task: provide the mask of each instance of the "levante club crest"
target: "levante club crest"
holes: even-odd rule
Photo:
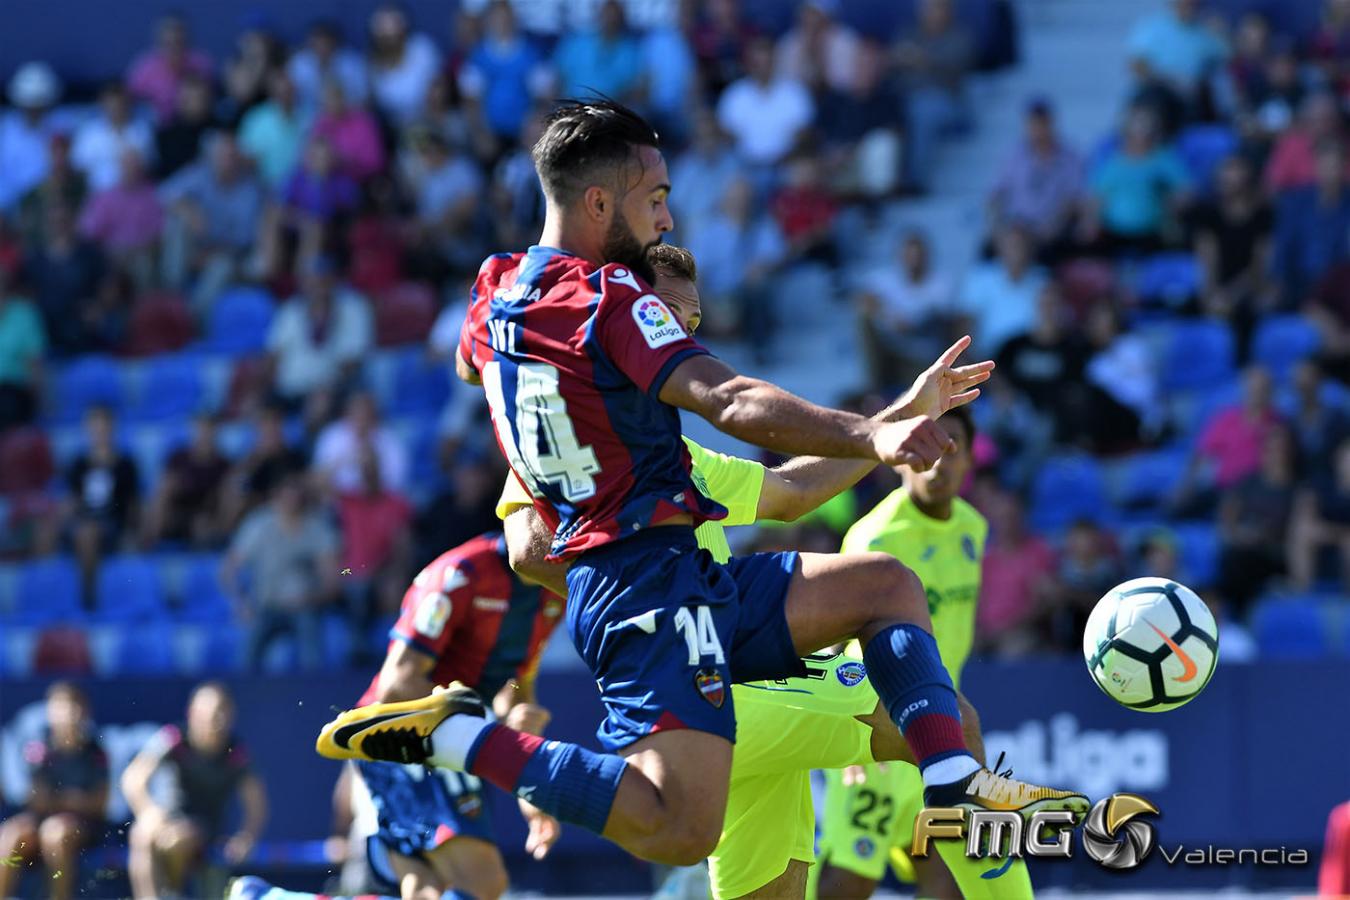
[[[699,670],[695,675],[694,680],[696,687],[705,699],[716,708],[721,708],[725,699],[725,682],[722,676],[716,669],[705,668]]]

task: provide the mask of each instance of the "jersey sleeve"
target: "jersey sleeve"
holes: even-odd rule
[[[510,515],[522,507],[533,506],[533,500],[518,478],[513,474],[508,474],[502,491],[495,508],[495,514],[500,520],[504,520]]]
[[[399,617],[390,632],[391,638],[402,641],[415,649],[437,659],[449,648],[455,628],[463,621],[470,608],[473,591],[473,566],[471,560],[451,560],[439,565],[433,565],[415,580],[404,600]]]
[[[690,453],[696,480],[701,477],[707,496],[727,509],[727,516],[719,523],[724,526],[745,525],[755,523],[766,470],[762,464],[709,450],[686,438],[685,443]]]
[[[709,352],[687,334],[668,306],[631,272],[620,267],[608,266],[602,272],[602,295],[595,321],[594,336],[603,352],[618,370],[644,392],[655,397],[675,367],[687,358]]]

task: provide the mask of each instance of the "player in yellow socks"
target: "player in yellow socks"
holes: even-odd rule
[[[813,894],[821,899],[870,897],[890,861],[903,881],[915,881],[918,898],[1020,898],[1032,896],[1025,864],[967,858],[960,842],[934,841],[942,858],[910,859],[908,855],[916,815],[924,805],[922,780],[913,766],[879,763],[852,770],[826,770],[826,805],[820,843],[821,864],[812,874]],[[959,447],[924,474],[904,470],[905,485],[884,499],[849,530],[843,542],[843,552],[883,551],[901,560],[919,576],[927,592],[934,633],[942,659],[957,686],[972,644],[987,524],[981,515],[957,495],[970,468],[974,425],[963,408],[944,418],[944,427]]]

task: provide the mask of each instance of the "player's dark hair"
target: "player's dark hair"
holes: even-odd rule
[[[963,426],[968,448],[972,450],[977,432],[974,419],[968,407],[962,406],[951,409],[945,413],[939,421],[939,426],[944,425],[952,421],[957,421]]]
[[[696,281],[697,277],[697,267],[694,255],[687,248],[665,243],[660,243],[649,248],[646,254],[647,261],[658,274],[666,274],[672,277]]]
[[[601,178],[610,183],[634,158],[636,148],[644,146],[656,148],[660,145],[657,133],[640,115],[619,103],[606,99],[580,101],[566,101],[545,119],[543,133],[532,149],[532,158],[546,195],[563,204],[571,203]]]

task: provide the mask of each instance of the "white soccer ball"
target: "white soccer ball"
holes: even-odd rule
[[[1093,679],[1107,695],[1128,708],[1149,712],[1161,712],[1181,706],[1199,694],[1212,676],[1218,656],[1218,626],[1208,607],[1194,592],[1174,580],[1152,577],[1131,580],[1114,587],[1098,603],[1088,619],[1083,638],[1084,656]]]

